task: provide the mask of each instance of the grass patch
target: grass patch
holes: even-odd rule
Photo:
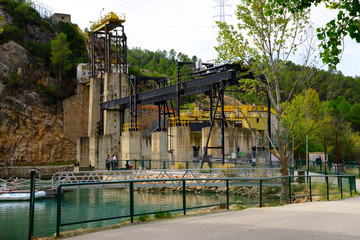
[[[155,214],[154,215],[154,219],[161,219],[172,218],[173,216],[174,215],[170,212],[166,212],[160,211],[162,212],[159,212]]]

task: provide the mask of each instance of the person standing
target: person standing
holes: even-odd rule
[[[110,165],[111,159],[109,155],[107,155],[106,160],[106,168],[109,172],[110,168]]]
[[[322,161],[321,156],[318,156],[318,159],[317,157],[315,161],[316,165],[320,168],[320,172],[322,169]]]
[[[112,159],[112,163],[111,161],[112,165],[111,163],[112,170],[115,170],[116,169],[117,161],[116,156],[115,155],[111,155],[113,156]]]

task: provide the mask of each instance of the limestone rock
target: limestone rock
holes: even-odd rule
[[[20,94],[2,94],[0,105],[0,160],[7,160],[11,157],[20,162],[25,162],[30,164],[52,162],[62,160],[75,160],[76,154],[76,148],[75,143],[70,141],[64,137],[63,124],[63,115],[61,107],[54,107],[44,106],[41,101],[39,96],[35,92],[29,91],[25,91]],[[11,90],[3,90],[6,92]]]

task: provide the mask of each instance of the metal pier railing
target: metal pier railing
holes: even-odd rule
[[[173,169],[151,170],[128,170],[106,171],[92,171],[70,172],[59,172],[54,174],[51,181],[53,186],[56,187],[61,184],[69,183],[112,182],[131,180],[141,180],[158,179],[160,182],[149,182],[138,184],[136,184],[136,187],[176,187],[180,186],[181,182],[174,181],[166,182],[167,179],[191,179],[195,180],[190,183],[193,186],[211,186],[209,185],[220,186],[218,183],[205,181],[196,179],[227,178],[259,178],[276,177],[280,176],[279,169],[277,168],[233,168],[231,169]]]

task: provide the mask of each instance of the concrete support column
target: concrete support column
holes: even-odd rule
[[[225,154],[234,151],[235,147],[239,147],[241,151],[250,151],[252,144],[252,135],[250,130],[242,128],[229,127],[224,129],[225,142],[224,144],[225,150]],[[209,142],[209,147],[219,147],[219,149],[208,149],[208,155],[212,154],[212,158],[221,158],[221,131],[220,127],[213,127]],[[204,149],[206,142],[210,127],[206,127],[202,129],[202,145]]]
[[[171,127],[170,130],[169,142],[170,148],[173,151],[172,156],[177,168],[184,168],[186,165],[185,161],[191,161],[192,157],[191,156],[192,151],[191,140],[190,131],[190,127],[186,126],[177,126],[175,127]]]
[[[118,155],[113,152],[111,144],[112,141],[111,136],[90,136],[89,139],[89,159],[90,165],[96,169],[104,169],[106,168],[105,163],[106,155],[115,154],[117,158],[119,158],[119,155]]]
[[[162,131],[160,132],[153,132],[151,135],[151,153],[152,167],[155,168],[162,168],[160,160],[167,160],[169,159],[169,155],[167,147],[167,132]]]
[[[142,133],[137,131],[131,131],[129,132],[123,132],[122,136],[121,137],[121,152],[122,160],[134,160],[143,159],[142,150]]]
[[[208,145],[208,147],[219,147],[219,149],[214,149],[208,148],[207,153],[208,151],[208,155],[212,155],[213,158],[221,158],[221,148],[220,150],[221,144],[221,128],[217,126],[214,126],[212,129]],[[203,146],[202,152],[205,147],[209,132],[210,128],[211,127],[205,127],[203,128],[202,129],[202,148]]]
[[[77,161],[79,162],[79,166],[82,167],[88,167],[90,163],[89,160],[89,137],[81,137],[77,139]]]
[[[97,126],[97,122],[101,121],[100,120],[100,87],[101,79],[90,78],[89,99],[89,111],[88,132],[88,136],[91,136],[96,135]]]

